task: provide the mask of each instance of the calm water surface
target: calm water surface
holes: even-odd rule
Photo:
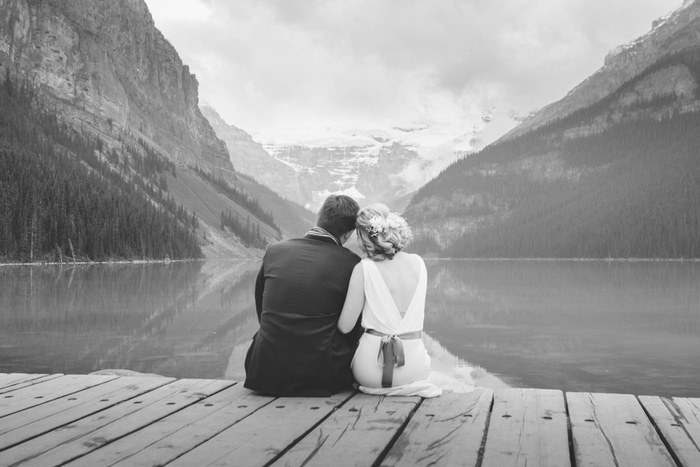
[[[570,390],[700,397],[700,263],[690,262],[520,261],[434,261],[428,261],[429,283],[425,327],[430,336],[458,359],[482,367],[514,386]],[[82,373],[115,368],[180,377],[242,379],[242,359],[256,325],[252,287],[259,263],[211,261],[163,264],[135,264],[56,266],[0,266],[0,372]]]

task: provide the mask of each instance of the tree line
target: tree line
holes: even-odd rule
[[[231,185],[225,180],[219,176],[214,176],[209,172],[202,169],[196,165],[193,169],[200,177],[210,183],[218,189],[228,198],[245,209],[258,219],[273,228],[280,234],[281,230],[277,224],[272,213],[263,209],[257,201],[249,196],[246,192],[239,190]]]
[[[229,210],[221,211],[220,220],[220,228],[224,232],[227,228],[236,235],[246,247],[251,247],[263,249],[269,244],[260,230],[260,224],[257,222],[251,223],[250,216],[247,216],[244,222],[239,215]]]
[[[203,256],[195,231],[198,225],[196,215],[189,213],[168,194],[163,170],[174,170],[170,163],[142,144],[140,148],[122,144],[122,152],[115,149],[108,150],[100,137],[81,133],[62,123],[52,110],[42,106],[30,83],[13,81],[8,72],[0,92],[0,259],[4,261],[61,261],[127,259],[199,258]]]
[[[431,210],[411,211],[411,219],[427,226],[431,220],[447,217],[478,223],[478,228],[445,245],[438,243],[433,235],[425,234],[413,245],[435,254],[456,257],[585,257],[700,258],[700,208],[700,112],[675,115],[661,120],[650,118],[618,124],[600,133],[572,139],[564,139],[561,134],[537,132],[503,143],[456,163],[417,195],[413,200],[448,196],[453,201],[442,203]],[[527,174],[507,169],[507,162],[538,155],[549,155],[563,161],[565,169],[575,169],[580,175],[578,179],[535,179]]]

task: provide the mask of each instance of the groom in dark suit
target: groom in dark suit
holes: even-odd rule
[[[316,226],[303,237],[275,243],[268,247],[255,286],[256,310],[260,326],[247,353],[245,362],[246,376],[244,387],[275,396],[327,396],[351,387],[353,380],[350,364],[362,330],[358,323],[353,331],[344,336],[337,328],[337,322],[344,303],[351,274],[360,257],[342,246],[354,231],[359,206],[352,198],[342,195],[331,195],[325,201],[318,214]]]

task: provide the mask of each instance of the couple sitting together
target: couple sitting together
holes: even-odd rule
[[[352,388],[356,381],[362,392],[381,395],[416,395],[424,397],[440,396],[442,390],[427,380],[430,369],[430,358],[421,338],[427,285],[427,273],[422,257],[402,251],[412,236],[404,219],[381,204],[373,204],[361,210],[352,198],[342,195],[332,195],[326,199],[318,214],[316,226],[303,237],[279,242],[268,247],[255,286],[256,310],[260,326],[247,353],[245,361],[246,378],[244,387],[274,396],[325,396]],[[343,246],[353,232],[357,233],[359,247],[365,255],[364,260]]]

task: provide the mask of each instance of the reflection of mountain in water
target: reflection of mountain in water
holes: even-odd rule
[[[244,262],[221,262],[190,262],[163,264],[130,264],[0,268],[0,334],[3,344],[0,355],[4,371],[85,373],[106,368],[116,368],[181,377],[222,377],[241,327],[254,320],[253,285],[255,266]]]
[[[503,377],[509,384],[520,387],[535,387],[585,391],[669,394],[676,396],[693,393],[690,388],[700,383],[700,366],[693,356],[700,353],[700,316],[697,311],[700,295],[700,264],[695,262],[593,261],[490,261],[486,260],[448,261],[428,261],[429,279],[425,327],[450,353]]]
[[[182,285],[183,292],[188,298],[188,305],[173,314],[168,314],[157,336],[136,330],[133,338],[126,339],[110,352],[118,358],[106,358],[99,362],[99,367],[126,368],[169,376],[213,378],[223,376],[232,348],[240,338],[238,330],[254,319],[253,284],[256,270],[252,264],[226,261],[211,261],[205,263],[193,281]]]
[[[485,387],[493,389],[508,386],[504,382],[481,367],[474,365],[455,355],[429,334],[424,333],[423,340],[431,359],[431,371],[428,379],[444,390],[449,390],[455,392],[470,392],[476,386]]]

